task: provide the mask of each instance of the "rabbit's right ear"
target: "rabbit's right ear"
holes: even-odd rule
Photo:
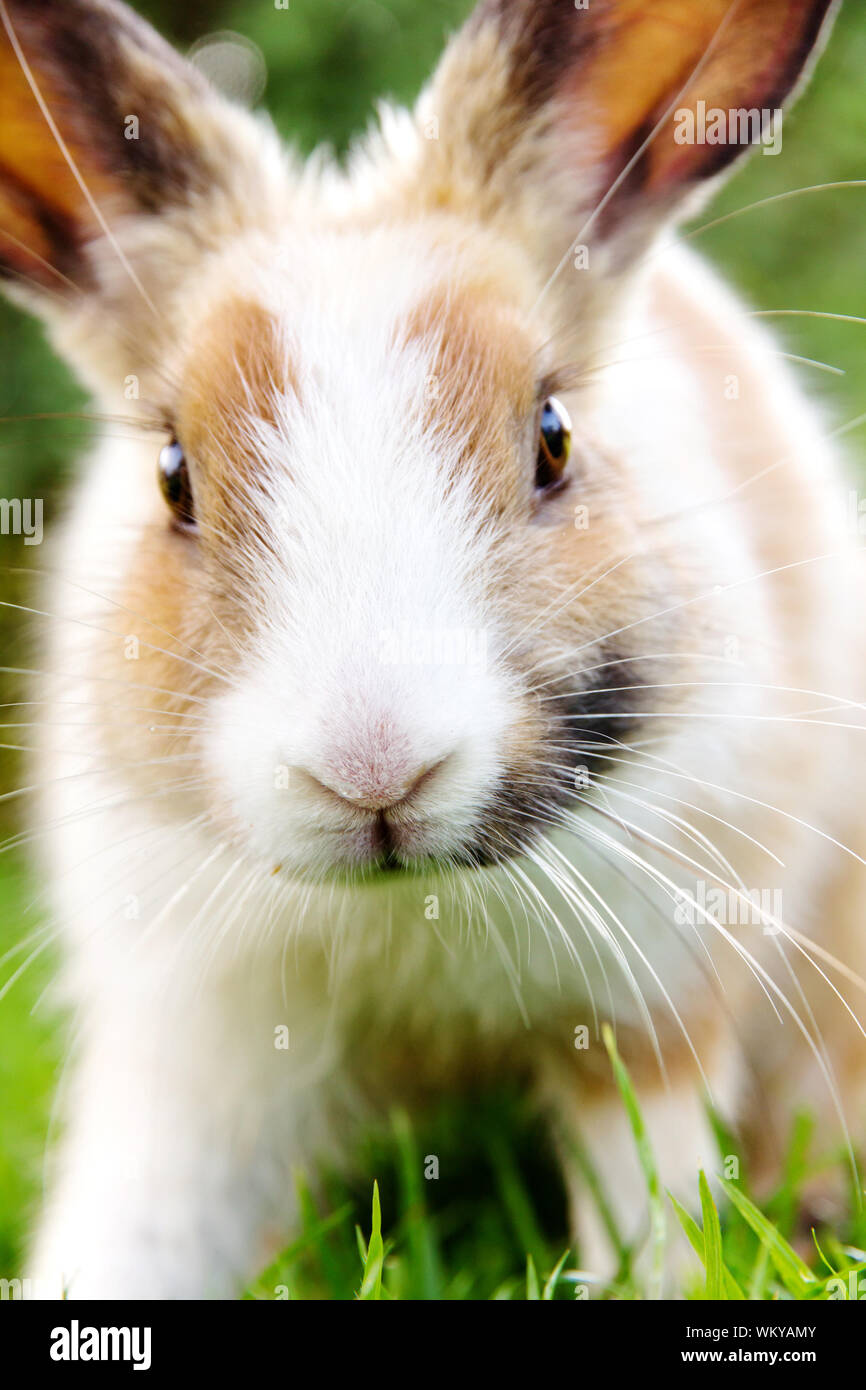
[[[419,107],[419,123],[429,142],[419,194],[428,204],[494,223],[529,247],[550,273],[582,229],[606,265],[617,270],[640,254],[660,223],[691,204],[690,195],[766,135],[773,116],[800,80],[836,0],[484,0],[452,42]],[[708,110],[712,129],[704,130]]]
[[[195,213],[188,223],[206,231],[208,199],[226,185],[229,171],[257,162],[243,143],[253,123],[212,91],[202,76],[127,7],[113,0],[0,0],[0,273],[41,307],[70,297],[74,290],[99,291],[101,279],[116,270],[124,238],[143,219],[169,219],[187,209]]]

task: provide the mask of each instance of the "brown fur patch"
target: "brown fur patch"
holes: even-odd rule
[[[702,994],[700,1008],[683,1011],[691,1047],[675,1020],[657,1011],[652,1018],[664,1064],[662,1073],[646,1030],[638,1026],[615,1025],[617,1048],[638,1091],[648,1095],[671,1087],[700,1085],[701,1077],[695,1053],[707,1075],[712,1075],[714,1058],[729,1033],[724,1010],[708,983],[706,994]],[[574,1019],[566,1014],[533,1040],[531,1051],[537,1067],[550,1083],[557,1077],[561,1089],[582,1096],[586,1101],[602,1099],[616,1095],[616,1086],[607,1052],[599,1040],[591,1039],[591,1045],[585,1049],[575,1048]]]
[[[249,420],[260,419],[273,425],[275,398],[289,390],[300,395],[298,371],[284,347],[272,316],[258,303],[233,297],[221,303],[196,332],[195,344],[184,374],[183,395],[177,419],[178,435],[193,467],[197,513],[203,527],[219,528],[224,538],[247,538],[255,530],[267,537],[266,519],[261,513],[262,460],[249,435]]]
[[[195,545],[170,529],[155,485],[152,523],[144,528],[115,606],[98,605],[92,617],[104,635],[94,636],[90,661],[103,698],[106,691],[118,698],[120,716],[107,719],[100,732],[104,765],[113,767],[135,790],[156,817],[193,814],[201,809],[201,790],[184,784],[201,781],[203,769],[198,761],[200,721],[207,706],[201,703],[222,685],[219,674],[234,656],[224,631],[214,623],[207,583]],[[132,639],[138,644],[130,660]]]
[[[454,287],[443,284],[414,306],[397,336],[410,345],[435,344],[424,410],[427,427],[435,434],[447,434],[459,441],[461,456],[476,469],[481,494],[500,508],[515,502],[521,488],[513,460],[521,432],[537,401],[533,345],[513,308],[505,300],[494,298],[475,286]]]

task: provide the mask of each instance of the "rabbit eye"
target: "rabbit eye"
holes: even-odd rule
[[[178,529],[189,530],[194,528],[195,522],[193,499],[187,464],[182,447],[174,437],[170,442],[161,449],[158,464],[158,473],[161,492],[172,513],[174,522]]]
[[[556,397],[550,397],[543,406],[541,415],[535,484],[538,489],[548,489],[560,480],[571,453],[571,420],[565,408]]]

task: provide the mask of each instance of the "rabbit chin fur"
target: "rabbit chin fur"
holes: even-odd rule
[[[61,1088],[68,1128],[27,1273],[72,1296],[231,1297],[291,1232],[292,1169],[351,1156],[353,1135],[392,1105],[516,1074],[539,1095],[559,1140],[584,1264],[605,1271],[610,1259],[566,1157],[574,1128],[601,1169],[627,1237],[645,1222],[643,1187],[596,1025],[609,1018],[637,1085],[665,1184],[690,1201],[699,1166],[717,1166],[704,1108],[706,1093],[744,1133],[757,1165],[773,1165],[795,1099],[860,1144],[863,1114],[861,1038],[821,971],[849,993],[831,958],[862,972],[862,835],[851,730],[863,663],[844,482],[820,419],[792,386],[775,347],[710,271],[673,241],[668,203],[649,216],[643,203],[590,247],[590,267],[548,279],[574,230],[573,193],[537,107],[508,142],[505,97],[514,70],[497,16],[528,10],[489,4],[452,47],[413,117],[392,112],[342,174],[322,160],[295,170],[264,127],[213,99],[194,124],[199,142],[231,153],[216,192],[150,216],[125,211],[116,238],[146,294],[139,294],[104,238],[86,251],[95,296],[42,313],[106,413],[165,413],[189,455],[200,534],[173,531],[153,475],[162,436],[113,428],[89,461],[54,549],[42,608],[52,615],[40,781],[47,871],[66,942],[66,995],[75,1009],[74,1063]],[[550,376],[575,425],[568,487],[541,500],[533,494],[538,380]],[[425,780],[388,815],[393,869],[373,863],[381,820],[358,804],[407,785],[421,769]],[[497,155],[480,181],[478,144],[491,106]],[[582,152],[589,212],[603,188],[591,181],[602,137]],[[761,911],[735,921],[745,895],[764,890]],[[709,921],[701,906],[721,884],[730,893]]]

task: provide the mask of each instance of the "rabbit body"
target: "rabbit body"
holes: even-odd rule
[[[646,1222],[644,1186],[600,1031],[608,1020],[636,1085],[665,1186],[692,1201],[698,1167],[718,1167],[706,1098],[741,1131],[757,1173],[773,1171],[794,1105],[811,1105],[826,1132],[862,1140],[863,1041],[846,1001],[863,966],[863,836],[858,798],[859,566],[846,513],[847,485],[818,412],[799,395],[772,341],[710,270],[677,241],[672,221],[735,151],[678,147],[663,127],[671,94],[719,91],[762,104],[760,46],[774,37],[775,92],[794,84],[826,16],[827,4],[746,4],[741,29],[713,48],[724,7],[667,0],[648,17],[619,2],[582,14],[554,4],[484,3],[453,42],[414,113],[389,112],[347,166],[292,164],[268,128],[222,101],[120,5],[81,0],[42,19],[22,0],[7,10],[107,219],[98,225],[64,174],[39,191],[87,224],[72,244],[19,209],[10,268],[107,415],[165,424],[194,500],[172,514],[153,478],[166,433],[118,426],[94,449],[53,546],[40,774],[46,869],[63,932],[75,1061],[60,1090],[67,1127],[32,1257],[32,1273],[73,1297],[232,1297],[291,1234],[294,1169],[351,1160],[355,1136],[389,1108],[515,1075],[552,1117],[585,1268],[610,1272],[610,1246],[577,1177],[575,1136],[601,1173],[625,1238],[639,1239]],[[57,37],[72,31],[106,67],[105,110],[83,113]],[[554,486],[535,469],[541,406],[551,399],[571,417],[572,455]],[[144,92],[141,151],[125,151],[105,131]],[[626,91],[619,80],[637,39],[659,56]],[[706,52],[705,87],[682,88],[684,70]],[[40,125],[46,169],[57,149]],[[689,19],[678,40],[663,19]],[[17,75],[22,111],[34,95]],[[13,44],[5,73],[21,74]]]

